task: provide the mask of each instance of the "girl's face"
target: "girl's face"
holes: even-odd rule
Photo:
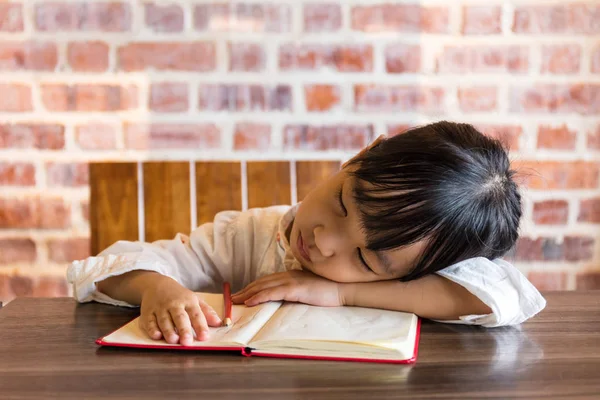
[[[425,245],[424,241],[393,250],[376,252],[366,249],[366,236],[361,227],[359,212],[351,192],[356,179],[349,174],[346,166],[335,175],[323,182],[312,190],[302,202],[298,209],[289,237],[292,252],[303,268],[328,279],[339,282],[364,282],[397,279],[409,273]]]

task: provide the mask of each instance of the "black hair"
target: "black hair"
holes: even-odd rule
[[[516,243],[522,210],[518,187],[514,180],[515,171],[511,170],[506,147],[499,140],[486,136],[469,124],[442,121],[413,129],[383,140],[348,163],[350,174],[357,179],[352,192],[360,213],[362,228],[367,238],[367,248],[373,251],[396,249],[426,239],[425,247],[412,270],[402,280],[407,281],[433,273],[457,262],[474,257],[497,258],[506,253]]]

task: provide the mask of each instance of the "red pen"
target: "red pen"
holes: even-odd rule
[[[224,306],[225,312],[224,325],[227,326],[231,326],[232,324],[232,318],[231,314],[232,308],[231,291],[229,282],[224,282],[223,286]]]

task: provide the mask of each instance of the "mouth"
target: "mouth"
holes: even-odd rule
[[[306,261],[311,262],[311,259],[308,250],[304,241],[303,240],[301,232],[299,232],[297,244],[297,248],[298,248],[300,254]]]

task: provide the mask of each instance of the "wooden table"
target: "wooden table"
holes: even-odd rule
[[[600,398],[600,291],[594,292],[561,292],[547,293],[548,306],[540,315],[520,327],[490,329],[423,322],[418,362],[414,366],[253,358],[225,354],[102,348],[94,344],[95,339],[110,332],[136,316],[137,311],[98,304],[77,305],[73,299],[64,298],[54,299],[19,298],[0,310],[0,399],[81,399],[104,398],[178,399],[183,398],[206,399],[286,399],[459,398]]]

